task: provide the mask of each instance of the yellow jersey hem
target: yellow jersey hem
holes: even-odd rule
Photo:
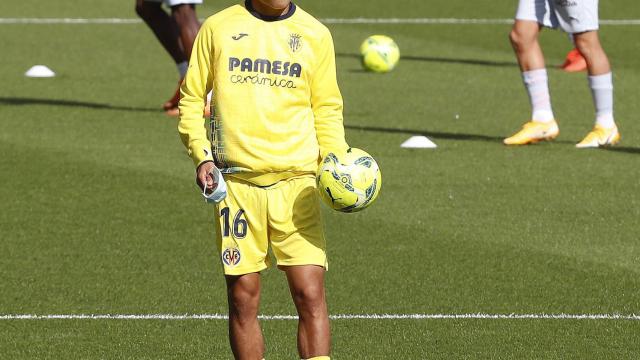
[[[238,268],[228,268],[223,266],[224,274],[226,275],[233,276],[237,276],[244,275],[252,273],[258,273],[262,271],[267,269],[269,267],[265,264],[261,264],[263,265],[252,266],[254,267]]]
[[[322,267],[327,271],[328,271],[328,262],[326,258],[326,256],[323,262],[321,262],[316,259],[298,259],[287,261],[278,261],[277,266],[280,270],[285,270],[281,268],[283,267],[292,266],[297,266],[314,265]]]
[[[256,185],[262,187],[270,187],[284,180],[287,180],[293,178],[306,176],[315,177],[315,172],[286,172],[264,173],[237,173],[227,174],[227,176]]]

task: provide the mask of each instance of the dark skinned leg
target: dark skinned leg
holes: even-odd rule
[[[181,4],[171,8],[172,12],[172,17],[179,31],[179,38],[186,58],[190,60],[193,45],[200,26],[199,22],[196,15],[194,4]]]
[[[150,2],[140,0],[136,0],[136,12],[145,22],[150,28],[158,40],[173,59],[176,64],[188,60],[181,46],[177,30],[172,21],[170,16],[163,10],[160,3]]]
[[[246,275],[236,276],[226,276],[229,312],[229,337],[231,346],[235,359],[248,360],[259,360],[264,358],[264,343],[263,338],[257,317],[259,308],[260,294],[260,273],[251,273]]]
[[[301,266],[292,266],[282,267],[286,274],[290,289],[291,294],[299,316],[298,333],[298,350],[301,358],[306,359],[318,356],[328,356],[330,352],[330,328],[324,288],[324,276],[325,270],[323,267],[314,265],[305,265]]]

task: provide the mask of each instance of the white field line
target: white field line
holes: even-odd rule
[[[319,21],[328,24],[365,24],[369,25],[382,24],[414,24],[418,25],[441,24],[469,24],[488,25],[509,24],[513,23],[513,19],[487,19],[455,18],[324,18]],[[132,18],[0,18],[0,24],[139,24],[143,22],[140,19]],[[605,19],[600,21],[600,25],[615,25],[619,26],[640,25],[640,19]]]
[[[497,320],[501,319],[546,320],[627,320],[640,321],[640,315],[604,314],[500,314],[471,313],[469,314],[341,314],[329,316],[333,320],[416,320],[451,319],[455,320],[466,319],[482,319]],[[24,314],[16,314],[12,315],[0,315],[0,320],[227,320],[229,316],[222,314],[141,314],[137,315],[133,314],[56,314],[46,315]],[[298,316],[288,315],[260,315],[260,320],[297,320]]]
[[[138,24],[143,22],[139,19],[109,18],[0,18],[0,24]]]

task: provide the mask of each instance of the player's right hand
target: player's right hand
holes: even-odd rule
[[[197,173],[196,180],[198,185],[201,189],[205,190],[205,184],[206,186],[206,190],[210,191],[214,190],[217,186],[212,175],[213,171],[215,170],[215,166],[212,161],[208,161],[199,165],[196,172]]]

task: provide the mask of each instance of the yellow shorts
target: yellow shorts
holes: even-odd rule
[[[279,266],[308,265],[318,265],[327,268],[326,247],[315,180],[314,176],[302,176],[283,180],[269,187],[260,187],[245,181],[231,177],[226,177],[227,189],[227,197],[216,206],[217,216],[217,242],[225,275],[239,275],[261,271],[269,267],[270,263],[267,253],[270,246]]]

